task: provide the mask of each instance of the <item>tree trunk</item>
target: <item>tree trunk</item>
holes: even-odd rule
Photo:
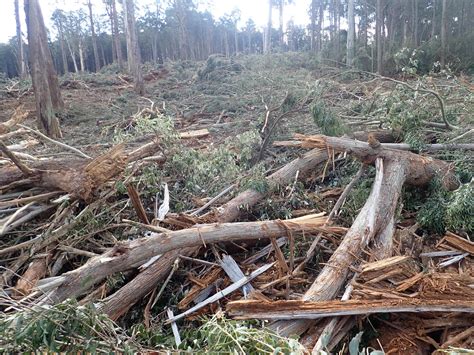
[[[280,47],[283,48],[284,42],[283,24],[283,20],[284,2],[286,0],[279,0],[279,35]]]
[[[234,41],[235,51],[235,55],[237,55],[238,51],[238,35],[237,24],[235,24],[234,35]]]
[[[441,67],[444,68],[446,64],[446,40],[447,10],[447,0],[442,0],[442,7],[441,28],[441,58],[440,63],[441,61]]]
[[[313,52],[317,51],[316,50],[316,15],[317,13],[316,8],[316,4],[317,0],[312,0],[311,3],[311,7],[310,11],[311,17],[310,15],[311,25],[311,38],[310,47]]]
[[[376,5],[376,36],[377,58],[377,72],[379,75],[383,75],[383,71],[382,50],[382,20],[383,22],[382,15],[383,11],[382,6],[382,0],[377,0]]]
[[[75,72],[75,73],[79,73],[79,68],[77,64],[76,56],[74,52],[69,39],[66,39],[67,45],[72,59]]]
[[[145,90],[144,88],[144,84],[140,66],[141,62],[140,50],[138,43],[138,39],[135,22],[134,7],[134,0],[125,0],[125,6],[124,13],[126,14],[127,40],[127,50],[129,62],[129,67],[131,70],[134,77],[134,87],[136,94],[143,95]]]
[[[413,5],[414,9],[413,16],[414,17],[413,24],[413,39],[414,47],[416,48],[418,45],[418,0],[413,0]]]
[[[94,58],[95,66],[95,72],[99,71],[100,67],[101,67],[100,62],[97,43],[97,39],[95,31],[94,24],[92,8],[91,0],[88,0],[89,15],[90,21],[91,34],[93,49]]]
[[[363,5],[362,13],[359,30],[361,43],[364,48],[367,49],[368,41],[368,19],[369,17],[368,12],[368,8],[367,3]]]
[[[346,62],[347,66],[352,67],[353,60],[355,52],[355,25],[354,4],[354,0],[349,0],[348,7],[348,26],[347,43],[347,47]]]
[[[111,0],[111,10],[113,26],[113,33],[116,52],[117,61],[120,69],[123,69],[123,61],[122,50],[120,40],[120,35],[118,27],[118,18],[115,0]]]
[[[24,53],[24,47],[22,37],[21,27],[21,23],[19,13],[19,4],[18,0],[15,0],[14,5],[15,11],[16,29],[16,33],[18,44],[18,51],[19,55],[18,60],[19,74],[22,79],[26,78],[27,74],[26,59]]]
[[[224,42],[225,56],[228,57],[230,56],[230,52],[228,36],[228,32],[226,30],[224,33]]]
[[[336,50],[336,54],[335,58],[338,63],[340,60],[340,11],[339,13],[340,7],[340,0],[335,0],[335,14],[334,12],[335,17],[334,21],[335,26],[335,30]]]
[[[80,38],[78,43],[79,55],[80,62],[81,72],[85,72],[86,69],[85,66],[84,49],[83,40],[84,39]]]
[[[325,9],[324,2],[320,0],[319,15],[319,19],[317,29],[318,40],[317,41],[317,52],[320,53],[322,52],[322,41],[323,37],[324,19],[324,7]]]
[[[265,34],[264,48],[264,52],[265,54],[269,54],[271,50],[271,39],[272,19],[272,0],[268,0],[268,20],[266,29]]]
[[[431,40],[433,40],[435,36],[435,32],[436,26],[435,27],[436,17],[436,0],[433,0],[432,3],[433,9],[432,7],[432,12],[431,35]]]
[[[30,68],[35,96],[38,125],[49,137],[61,137],[61,132],[59,122],[56,116],[56,112],[63,108],[63,103],[60,93],[57,75],[54,69],[51,53],[48,46],[47,34],[38,0],[25,0],[24,6],[25,10],[28,35],[29,53]]]
[[[66,52],[65,45],[63,24],[61,19],[58,20],[59,33],[59,37],[61,52],[62,61],[64,74],[66,74],[69,72],[68,67],[67,55]]]

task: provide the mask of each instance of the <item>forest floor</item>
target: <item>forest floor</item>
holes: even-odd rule
[[[78,158],[77,154],[20,127],[18,134],[0,132],[1,141],[28,166],[43,174],[39,181],[21,176],[9,159],[0,155],[0,230],[1,285],[0,348],[5,351],[39,349],[52,351],[110,349],[121,351],[184,349],[213,352],[301,352],[315,350],[346,353],[354,347],[403,354],[474,349],[474,264],[473,157],[471,144],[474,133],[474,78],[446,73],[390,78],[323,65],[305,54],[277,54],[270,56],[211,57],[205,62],[187,61],[144,66],[146,97],[135,95],[131,77],[110,66],[98,73],[61,76],[60,85],[65,107],[61,115],[62,141],[92,158],[104,157],[110,174],[98,183],[90,182],[93,191],[71,188],[76,176],[87,175],[90,159]],[[352,304],[349,311],[332,299],[341,299],[344,288],[339,286],[334,297],[304,296],[341,246],[345,232],[353,227],[376,183],[381,163],[362,169],[355,149],[336,149],[327,137],[344,137],[344,145],[355,140],[372,143],[367,131],[380,143],[405,143],[425,161],[447,161],[457,186],[449,191],[443,189],[443,176],[434,177],[425,187],[404,185],[395,215],[389,253],[377,258],[377,244],[359,245],[355,263],[349,262],[342,280]],[[22,124],[36,129],[33,91],[28,81],[7,80],[0,84],[0,126],[19,112],[28,112]],[[309,317],[305,312],[318,314],[298,332],[299,342],[274,325],[284,320]],[[163,256],[144,268],[140,238],[158,241],[148,248]],[[246,276],[255,277],[214,302],[206,301]],[[200,308],[170,326],[167,319],[194,306]],[[63,171],[66,181],[52,182],[52,174]],[[160,239],[175,238],[177,244],[172,250]],[[237,200],[237,215],[225,214]],[[116,260],[135,248],[136,256]],[[303,296],[316,304],[298,304]],[[214,237],[212,226],[224,234]],[[308,152],[310,146],[321,150]]]

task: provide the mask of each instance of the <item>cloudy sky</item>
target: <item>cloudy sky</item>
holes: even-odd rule
[[[241,26],[250,18],[254,20],[258,27],[264,27],[267,20],[267,6],[268,0],[203,0],[199,8],[202,10],[208,9],[217,18],[237,8],[241,11]],[[15,35],[14,0],[0,0],[1,5],[0,10],[0,42],[7,42],[9,38]],[[47,27],[50,27],[50,18],[52,13],[57,7],[67,11],[82,8],[86,9],[85,4],[86,0],[39,0],[40,2]],[[295,0],[293,5],[287,6],[285,10],[284,22],[292,20],[297,24],[309,24],[308,11],[310,0]],[[140,12],[147,6],[154,5],[157,0],[135,0]],[[105,9],[102,0],[92,0],[96,14],[105,13]],[[275,9],[273,14],[274,26],[278,27],[278,11]],[[24,19],[23,0],[20,0],[20,16]],[[25,33],[25,28],[23,25],[23,33]]]

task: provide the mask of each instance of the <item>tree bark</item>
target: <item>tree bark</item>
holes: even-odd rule
[[[139,95],[144,95],[145,90],[144,85],[143,77],[141,71],[141,60],[140,51],[138,43],[138,37],[136,29],[135,18],[134,12],[135,12],[133,0],[125,0],[125,7],[124,12],[126,15],[126,25],[127,29],[126,33],[127,37],[127,51],[129,63],[129,69],[131,70],[134,77],[134,86],[135,92]]]
[[[94,23],[91,0],[88,0],[89,16],[90,22],[91,34],[93,49],[94,58],[95,66],[95,72],[99,71],[100,67],[101,67],[100,62],[97,43],[97,37],[95,32]]]
[[[20,1],[16,0],[14,2],[15,13],[16,27],[16,33],[18,45],[19,58],[18,56],[19,73],[21,78],[26,78],[27,74],[26,60],[25,58],[23,41],[22,37],[21,24],[19,12],[19,2]]]
[[[54,69],[52,57],[48,45],[47,34],[38,0],[25,0],[24,7],[25,5],[26,20],[28,33],[29,53],[30,68],[35,96],[38,126],[42,130],[50,137],[61,137],[61,132],[58,118],[56,116],[56,112],[63,108],[63,103],[60,93],[57,75]]]

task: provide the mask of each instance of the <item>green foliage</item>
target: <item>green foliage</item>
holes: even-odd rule
[[[197,75],[200,80],[218,80],[222,78],[242,71],[242,66],[231,59],[229,59],[222,55],[210,55],[207,60],[204,67],[198,70]]]
[[[462,230],[471,235],[474,233],[474,181],[463,185],[451,194],[446,211],[445,222],[448,229],[456,231]]]
[[[394,54],[394,60],[396,64],[397,69],[403,73],[410,74],[416,74],[420,64],[420,60],[419,58],[422,51],[415,49],[408,48],[404,47]]]
[[[312,104],[311,109],[312,116],[314,121],[320,128],[322,134],[330,136],[340,136],[344,134],[346,130],[345,126],[342,122],[326,105],[322,100],[318,100]]]
[[[0,314],[0,351],[13,353],[37,351],[44,352],[87,352],[91,353],[117,351],[131,354],[133,349],[138,350],[119,327],[105,315],[101,314],[92,306],[79,306],[75,301],[69,300],[51,307],[33,307],[11,314]]]
[[[267,189],[263,181],[265,172],[263,166],[259,165],[252,167],[252,163],[256,149],[260,144],[261,139],[256,131],[251,130],[227,139],[225,143],[216,147],[212,145],[207,150],[183,149],[173,146],[169,151],[169,156],[163,167],[150,166],[144,168],[140,177],[140,181],[147,186],[145,195],[154,197],[155,193],[159,193],[162,182],[173,179],[173,183],[169,185],[171,197],[170,205],[173,211],[181,211],[191,207],[190,197],[207,197],[217,194],[225,188],[239,180],[246,174],[247,185],[253,182],[262,189]]]
[[[160,137],[160,141],[165,147],[174,143],[178,140],[179,136],[177,132],[174,128],[174,123],[172,118],[161,114],[157,112],[142,111],[142,113],[138,114],[130,125],[125,130],[121,127],[115,127],[113,141],[117,143],[133,140],[135,138],[141,137],[147,134],[155,134]]]
[[[474,232],[474,208],[472,202],[474,199],[474,193],[473,182],[461,185],[458,189],[452,192],[446,191],[438,181],[433,181],[429,189],[429,196],[418,210],[417,219],[421,227],[425,228],[430,231],[438,233],[444,233],[446,229],[454,231],[466,231],[468,234]]]
[[[167,331],[159,326],[153,326],[148,330],[143,323],[139,323],[132,326],[130,330],[131,336],[144,347],[149,347],[155,349],[160,349],[167,350],[172,349],[175,345],[175,340],[171,331]]]
[[[418,211],[417,216],[417,220],[421,227],[425,228],[432,232],[441,233],[445,232],[445,223],[444,218],[446,211],[448,197],[449,193],[444,188],[439,180],[436,179],[431,181],[428,192],[428,198],[425,199]]]
[[[303,349],[297,340],[282,337],[257,324],[249,322],[233,321],[217,315],[208,320],[191,336],[187,336],[184,338],[189,339],[186,343],[189,351],[199,351],[217,354],[218,353],[234,354],[238,353],[243,354],[283,354],[302,353]]]

